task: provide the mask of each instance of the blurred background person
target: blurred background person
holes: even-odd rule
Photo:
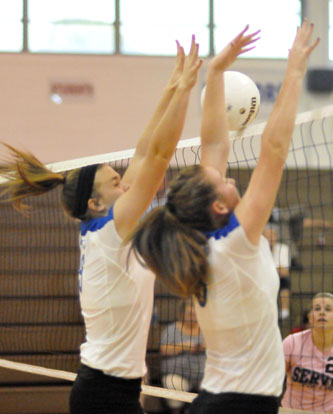
[[[160,351],[162,355],[161,368],[161,372],[162,376],[161,381],[164,387],[170,389],[185,391],[197,392],[203,377],[205,361],[205,346],[203,337],[200,331],[196,316],[194,307],[191,299],[181,302],[179,312],[179,316],[178,320],[168,325],[162,334],[161,340]],[[184,402],[173,400],[166,400],[168,406],[173,414],[184,412],[185,406]]]
[[[319,218],[309,217],[310,213],[306,207],[301,205],[293,205],[286,207],[273,207],[269,221],[269,222],[276,225],[279,229],[280,233],[280,240],[288,244],[290,251],[290,261],[292,270],[303,271],[303,266],[300,259],[299,245],[303,237],[304,229],[310,228],[319,230],[318,231],[316,242],[317,247],[325,247],[325,231],[333,228],[333,224],[331,221]]]
[[[270,248],[272,252],[274,262],[276,266],[280,278],[279,301],[279,318],[283,320],[288,318],[290,314],[290,280],[289,276],[290,260],[290,252],[289,247],[286,243],[281,243],[277,240],[279,239],[278,227],[270,222],[265,228],[263,234],[269,242]]]

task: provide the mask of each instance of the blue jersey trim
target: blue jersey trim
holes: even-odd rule
[[[204,232],[204,233],[208,240],[209,238],[213,237],[217,240],[218,240],[223,237],[225,237],[236,228],[240,225],[238,220],[234,214],[233,212],[230,216],[228,221],[226,225],[219,229],[215,230],[211,232]]]
[[[94,232],[95,231],[99,230],[104,227],[104,225],[108,223],[109,221],[113,220],[113,206],[112,206],[109,211],[107,216],[100,217],[92,219],[88,221],[84,222],[81,223],[81,236],[85,236],[88,231]]]

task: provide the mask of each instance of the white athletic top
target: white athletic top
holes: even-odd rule
[[[212,393],[232,392],[276,396],[280,396],[285,374],[285,366],[281,336],[278,326],[277,297],[279,286],[279,277],[275,266],[267,239],[261,237],[259,246],[255,246],[249,242],[242,227],[238,223],[236,217],[232,215],[227,225],[221,229],[208,235],[209,241],[209,260],[212,270],[207,285],[207,302],[203,307],[195,300],[197,317],[207,344],[207,358],[202,388]]]
[[[274,244],[273,251],[272,250],[273,259],[277,268],[288,268],[289,270],[290,264],[290,259],[289,246],[286,244],[278,242]]]
[[[152,272],[144,268],[132,257],[127,272],[127,261],[128,247],[121,246],[122,241],[115,228],[113,217],[113,208],[107,216],[95,219],[82,223],[80,239],[81,257],[79,276],[80,282],[80,302],[86,328],[86,341],[81,346],[80,350],[82,363],[92,368],[98,369],[113,376],[125,378],[140,378],[146,373],[145,357],[148,334],[152,315],[155,277]]]

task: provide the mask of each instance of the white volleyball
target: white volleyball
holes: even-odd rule
[[[254,81],[244,74],[236,71],[226,71],[224,74],[224,79],[225,97],[227,116],[230,130],[239,130],[244,128],[256,118],[260,105],[260,93]],[[203,104],[205,93],[205,87],[204,87],[201,94],[201,107]]]

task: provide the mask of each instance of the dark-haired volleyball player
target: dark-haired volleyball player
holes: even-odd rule
[[[70,405],[70,414],[137,414],[142,412],[139,400],[142,376],[146,373],[145,358],[146,346],[153,305],[154,274],[139,265],[136,260],[130,259],[127,267],[127,247],[122,247],[122,241],[133,229],[150,204],[161,183],[182,131],[191,90],[195,84],[201,61],[198,57],[198,46],[193,35],[189,55],[185,58],[184,52],[179,43],[175,69],[153,116],[137,146],[135,154],[123,178],[108,165],[93,165],[76,170],[65,176],[51,172],[30,153],[25,153],[7,145],[12,155],[12,160],[0,165],[0,171],[8,180],[3,192],[16,207],[23,208],[22,200],[27,197],[42,194],[62,184],[62,204],[71,217],[81,220],[80,246],[81,250],[80,279],[80,301],[86,329],[86,339],[80,350],[82,364],[71,392]]]
[[[277,301],[279,279],[267,240],[261,235],[269,218],[279,186],[293,131],[299,97],[309,55],[319,41],[309,44],[313,28],[306,20],[298,31],[289,54],[286,72],[277,100],[262,137],[260,156],[244,195],[241,199],[234,182],[225,178],[226,162],[228,155],[228,131],[225,113],[222,74],[255,39],[254,35],[246,35],[246,29],[212,60],[209,65],[203,114],[201,164],[185,168],[170,184],[165,206],[156,208],[141,222],[131,238],[133,248],[161,280],[165,282],[174,293],[184,296],[194,295],[198,320],[207,344],[207,358],[202,389],[190,408],[190,414],[228,413],[232,414],[277,413],[285,372],[281,337],[278,326]]]

